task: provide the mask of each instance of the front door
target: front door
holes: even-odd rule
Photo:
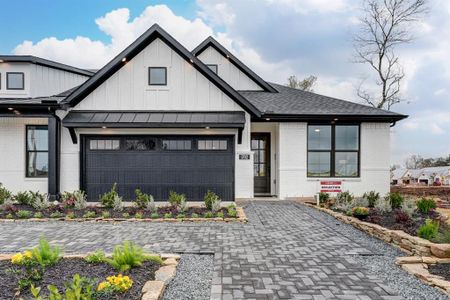
[[[254,194],[270,194],[270,133],[252,133],[251,138],[251,148],[254,153]]]

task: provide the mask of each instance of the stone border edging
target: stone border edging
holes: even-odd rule
[[[450,258],[423,257],[417,256],[412,256],[410,257],[397,257],[395,263],[400,266],[406,271],[411,274],[418,278],[425,283],[431,286],[439,289],[445,293],[450,297],[450,282],[443,277],[429,273],[428,269],[428,265],[437,264],[450,264]]]
[[[318,210],[326,213],[347,224],[349,224],[383,241],[392,245],[411,256],[421,256],[428,257],[435,256],[441,258],[450,258],[450,244],[436,244],[422,238],[410,235],[401,230],[391,230],[376,224],[365,222],[351,216],[348,216],[323,207],[317,207],[316,205],[306,204],[307,206],[312,207]]]
[[[134,218],[101,218],[103,217],[95,218],[79,218],[71,219],[63,217],[55,218],[38,218],[16,219],[10,219],[0,218],[0,223],[29,222],[43,222],[54,221],[77,222],[102,222],[106,223],[117,222],[170,222],[174,223],[177,222],[192,222],[196,223],[203,222],[220,222],[231,223],[235,222],[240,223],[247,223],[248,220],[244,211],[242,207],[236,207],[236,211],[237,215],[236,218],[184,218],[180,219],[172,218],[159,218],[155,219],[147,218],[138,219]]]
[[[162,299],[165,289],[170,282],[176,275],[176,269],[181,256],[177,254],[158,254],[163,260],[163,264],[155,273],[155,279],[147,281],[144,285],[141,291],[142,295],[140,300],[158,300]],[[65,255],[61,257],[65,258],[85,258],[89,253],[85,254],[79,254]],[[0,254],[0,260],[10,260],[14,254]]]

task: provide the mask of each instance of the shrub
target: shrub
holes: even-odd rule
[[[0,204],[2,204],[6,201],[11,199],[12,195],[12,193],[8,190],[0,183]]]
[[[149,208],[152,212],[154,210],[150,209],[154,204],[154,200],[153,196],[142,192],[140,189],[136,189],[135,192],[136,198],[134,201],[136,206],[141,209],[145,209]]]
[[[159,214],[156,212],[153,213],[149,216],[153,219],[155,219],[159,218]]]
[[[105,193],[100,197],[100,201],[102,204],[104,206],[108,208],[113,208],[116,197],[118,197],[117,188],[117,183],[114,183],[110,191]]]
[[[416,204],[419,211],[423,214],[428,214],[429,211],[437,208],[437,204],[436,203],[433,199],[427,198],[420,198],[422,199],[418,200]]]
[[[375,205],[380,198],[380,194],[374,191],[372,191],[364,193],[363,198],[367,199],[368,203],[368,207],[372,207],[371,208],[375,207]]]
[[[48,289],[50,292],[49,299],[56,300],[62,299],[71,300],[87,300],[94,299],[95,291],[94,284],[93,280],[85,277],[81,277],[79,274],[75,274],[71,282],[65,284],[65,291],[61,295],[56,286],[52,285],[48,285]],[[34,289],[37,290],[37,294],[38,296],[40,290]],[[36,292],[32,293],[36,295]]]
[[[10,213],[6,215],[5,218],[8,219],[13,219],[13,215]]]
[[[369,207],[369,202],[366,198],[362,197],[357,197],[359,198],[354,198],[350,203],[350,204],[352,208],[357,207]]]
[[[29,192],[25,191],[26,192],[19,192],[14,196],[14,200],[20,204],[25,205],[31,205],[32,199],[32,198]]]
[[[322,192],[320,192],[319,195],[319,204],[324,205],[328,204],[330,200],[330,194]]]
[[[30,217],[31,215],[31,211],[25,210],[19,210],[16,214],[17,217],[23,219],[31,218]]]
[[[191,216],[191,218],[199,218],[199,215],[196,213],[192,213]]]
[[[213,192],[208,190],[204,197],[204,202],[207,209],[213,211],[213,209],[217,207],[217,202],[218,204],[219,202],[219,206],[221,201],[219,196]],[[216,207],[214,207],[215,205]]]
[[[162,264],[162,260],[159,256],[146,254],[142,248],[130,242],[127,241],[122,244],[124,245],[119,245],[114,248],[113,254],[111,259],[106,259],[107,262],[117,270],[120,272],[124,272],[132,268],[141,266],[144,261],[153,261],[157,263]]]
[[[169,194],[168,202],[170,203],[172,207],[179,208],[181,203],[184,201],[186,201],[186,196],[183,194],[179,194],[173,191],[170,191]]]
[[[365,217],[369,215],[369,209],[366,207],[354,207],[352,210],[352,215],[356,217]]]
[[[347,192],[342,192],[337,194],[334,206],[334,208],[340,211],[345,212],[351,212],[350,210],[355,206],[353,203],[354,198],[352,194],[350,192],[346,191]]]
[[[392,209],[400,209],[404,201],[404,199],[402,195],[400,193],[396,192],[391,192],[393,193],[390,193],[386,196],[389,201],[391,205]]]
[[[130,214],[127,212],[126,212],[122,214],[122,217],[125,218],[130,218]]]
[[[66,214],[66,218],[69,219],[75,219],[76,217],[75,213],[73,212],[69,212]]]
[[[402,211],[408,215],[411,218],[416,210],[416,205],[415,200],[407,198],[409,199],[405,199],[401,206],[401,211]]]
[[[375,207],[374,208],[381,213],[383,213],[383,214],[391,212],[392,210],[391,204],[388,198],[384,197],[386,198],[381,198],[375,203]]]
[[[181,219],[185,218],[185,214],[181,213],[179,213],[176,217],[177,219]]]
[[[228,217],[232,217],[232,218],[237,216],[237,212],[235,207],[228,207],[227,211],[227,215]]]
[[[353,194],[352,194],[348,191],[343,191],[345,192],[341,192],[336,195],[336,201],[339,202],[348,203],[352,202],[354,198]]]
[[[439,223],[430,219],[427,219],[425,224],[424,224],[418,228],[417,235],[420,237],[429,240],[436,238],[439,228]]]
[[[104,251],[100,250],[96,250],[95,252],[91,253],[84,258],[85,261],[91,264],[96,264],[105,262],[106,257]]]
[[[186,200],[184,198],[180,203],[178,209],[181,213],[187,212],[185,211],[188,209],[188,205]]]
[[[205,212],[204,214],[204,218],[213,218],[214,216],[213,212],[207,211],[209,212]]]
[[[222,212],[217,212],[216,215],[216,217],[220,218],[224,218],[224,213]]]
[[[113,203],[113,210],[116,211],[122,211],[123,209],[123,201],[122,197],[121,197],[117,195],[115,195]]]
[[[65,192],[61,195],[61,199],[62,203],[65,207],[69,207],[73,208],[77,210],[85,209],[87,205],[86,195],[84,191],[78,190],[71,192]]]
[[[95,218],[96,216],[96,212],[94,211],[87,211],[87,213],[86,211],[82,217],[85,218]]]
[[[143,214],[141,212],[137,212],[134,217],[137,219],[142,219],[143,218]]]
[[[43,216],[42,212],[35,212],[33,216],[35,218],[39,218],[37,219],[43,218]]]
[[[394,218],[397,223],[404,224],[409,223],[411,221],[411,217],[405,212],[401,210],[396,210],[394,214]]]
[[[51,246],[45,238],[41,238],[37,247],[33,248],[32,252],[33,254],[33,258],[37,263],[43,267],[49,266],[53,265],[59,261],[61,252],[59,247],[57,246]]]
[[[106,218],[104,219],[110,218],[111,215],[110,212],[106,211],[103,211],[101,215],[102,215],[102,218]]]
[[[35,208],[37,210],[42,210],[46,209],[50,206],[50,202],[48,200],[48,195],[39,193],[40,192],[34,192],[30,191],[29,194],[31,198],[31,202],[30,203],[34,209]]]
[[[163,217],[166,218],[172,218],[172,214],[170,211],[169,213],[165,213]]]
[[[64,214],[60,212],[56,211],[58,212],[54,212],[50,214],[50,218],[60,218],[64,216]]]

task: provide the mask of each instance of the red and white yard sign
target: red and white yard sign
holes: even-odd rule
[[[342,181],[321,181],[320,184],[320,192],[325,193],[340,193],[342,190]]]

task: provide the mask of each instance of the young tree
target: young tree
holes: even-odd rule
[[[410,155],[405,161],[405,167],[408,169],[418,169],[423,167],[424,159],[419,155]]]
[[[288,81],[287,86],[292,88],[299,89],[305,91],[313,92],[314,90],[313,88],[317,80],[317,76],[311,75],[307,77],[302,80],[296,79],[298,78],[294,75],[293,75],[288,78]]]
[[[414,23],[420,19],[426,11],[426,0],[363,0],[363,4],[364,16],[360,19],[361,23],[360,32],[356,35],[355,40],[356,62],[369,65],[376,75],[376,84],[381,90],[375,95],[363,87],[364,82],[358,87],[357,92],[358,96],[365,102],[375,107],[390,110],[392,106],[404,100],[401,95],[400,89],[404,74],[403,69],[399,61],[399,55],[395,52],[399,45],[411,42],[413,39],[412,28]]]

